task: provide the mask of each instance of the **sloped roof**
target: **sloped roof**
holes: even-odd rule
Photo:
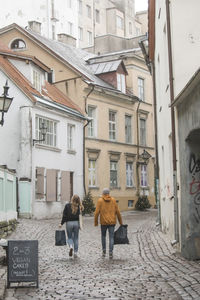
[[[14,28],[18,30],[33,40],[37,43],[41,43],[39,44],[58,58],[62,60],[62,62],[66,64],[76,72],[77,72],[85,79],[87,83],[91,83],[100,87],[109,89],[116,92],[116,89],[111,85],[96,76],[93,71],[90,63],[89,65],[87,61],[91,58],[97,55],[90,53],[78,48],[76,48],[70,45],[62,43],[58,41],[49,39],[43,36],[28,29],[25,29],[14,23],[10,25],[0,29],[0,34],[10,30]],[[123,95],[125,93],[119,92]]]
[[[117,71],[117,70],[119,66],[122,62],[121,60],[117,60],[115,61],[95,63],[90,65],[90,67],[93,71],[95,75],[106,73]]]
[[[70,99],[54,86],[50,84],[47,82],[45,82],[45,86],[42,89],[41,93],[37,90],[36,90],[22,73],[18,71],[18,69],[5,57],[1,55],[0,56],[0,68],[26,95],[33,103],[37,102],[36,97],[43,98],[45,98],[55,103],[57,103],[63,105],[68,108],[74,110],[83,116],[83,113],[79,107]]]

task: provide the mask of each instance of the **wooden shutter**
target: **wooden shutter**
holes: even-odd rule
[[[40,199],[44,197],[44,168],[40,167],[37,167],[36,170],[36,180],[37,178],[36,183],[36,199]]]
[[[61,201],[65,202],[67,201],[69,202],[71,197],[70,188],[70,172],[66,171],[61,171]]]
[[[46,201],[53,202],[53,201],[57,201],[57,170],[51,169],[47,169],[46,174]]]

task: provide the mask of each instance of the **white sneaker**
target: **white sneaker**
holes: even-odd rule
[[[77,252],[74,252],[74,258],[77,258],[78,256]]]

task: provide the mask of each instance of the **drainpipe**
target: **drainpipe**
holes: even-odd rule
[[[174,107],[171,106],[171,116],[172,136],[172,145],[173,165],[173,178],[174,196],[173,194],[174,202],[174,234],[175,240],[171,243],[173,243],[173,245],[179,242],[179,227],[178,212],[178,208],[177,187],[177,174],[176,153],[176,146],[175,125],[175,118]],[[170,1],[166,0],[166,9],[167,29],[168,50],[169,70],[169,76],[170,94],[171,104],[174,100],[174,88],[173,79],[174,81],[173,72],[172,53],[171,34],[170,13]]]
[[[86,190],[85,175],[85,130],[88,125],[90,121],[91,120],[87,120],[87,123],[84,125],[83,130],[83,179],[84,193],[86,196]],[[92,87],[88,94],[84,97],[85,103],[85,113],[88,114],[87,107],[87,100],[89,96],[93,91],[94,89],[94,85],[92,85]]]
[[[136,194],[139,198],[139,185],[140,187],[139,180],[139,119],[138,121],[139,115],[139,109],[141,101],[142,100],[138,99],[138,104],[136,112],[136,119],[137,123],[136,121],[137,131],[137,157],[136,168],[137,184],[137,190]]]

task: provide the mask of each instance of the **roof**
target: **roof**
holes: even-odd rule
[[[33,40],[37,43],[40,43],[41,47],[45,48],[46,50],[59,59],[65,64],[72,69],[77,73],[82,76],[85,81],[90,83],[94,85],[100,86],[103,88],[111,90],[116,93],[116,88],[104,81],[102,79],[95,75],[93,70],[90,65],[87,61],[91,58],[96,56],[95,54],[89,53],[81,49],[73,47],[73,46],[59,42],[59,41],[49,39],[43,36],[28,29],[25,29],[14,23],[10,25],[0,29],[0,34],[13,29],[14,28],[18,30]],[[125,94],[122,91],[121,94]]]
[[[40,92],[34,88],[27,78],[4,56],[0,55],[0,70],[1,70],[15,83],[32,102],[35,103],[37,102],[37,97],[41,98],[45,98],[51,102],[54,103],[64,106],[79,113],[80,117],[82,116],[84,119],[83,113],[81,110],[73,101],[54,86],[45,81],[45,87],[42,87],[42,91]]]
[[[95,63],[90,65],[90,67],[93,71],[95,75],[117,71],[117,70],[119,66],[122,62],[122,60],[115,60],[115,61]]]

